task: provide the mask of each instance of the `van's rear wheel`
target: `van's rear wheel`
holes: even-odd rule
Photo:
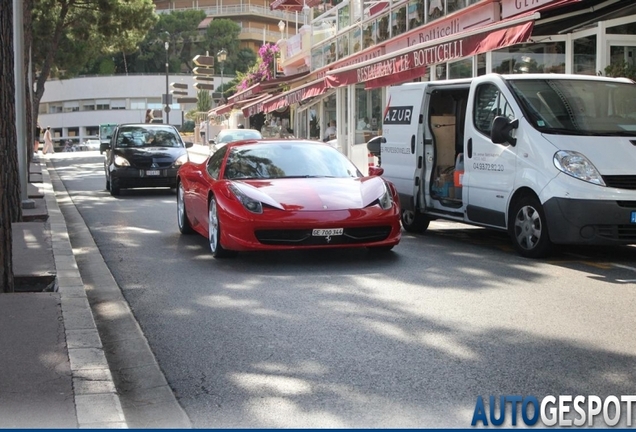
[[[510,213],[511,217],[509,223],[509,233],[512,239],[515,249],[523,256],[527,258],[542,258],[547,256],[552,246],[552,243],[549,237],[545,216],[542,205],[536,197],[528,195],[521,198],[514,203]]]
[[[429,227],[430,219],[416,210],[403,210],[401,214],[401,219],[402,225],[407,232],[419,233],[423,232]]]

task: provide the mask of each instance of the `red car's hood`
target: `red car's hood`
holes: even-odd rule
[[[367,177],[363,178],[298,178],[234,181],[233,183],[247,195],[264,203],[287,210],[308,211],[340,210],[364,208],[382,196],[386,190],[384,182],[380,177]]]

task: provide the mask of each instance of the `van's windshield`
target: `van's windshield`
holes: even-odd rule
[[[535,128],[545,133],[579,135],[603,135],[636,136],[636,84],[578,79],[546,79],[513,79],[509,81],[512,89],[521,105],[525,115]]]

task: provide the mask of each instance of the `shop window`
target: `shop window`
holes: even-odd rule
[[[418,27],[424,24],[424,0],[413,0],[408,3],[408,10],[407,8],[408,16],[407,15],[408,22],[408,30],[413,29]]]
[[[335,41],[331,41],[333,42],[327,44],[323,46],[323,51],[324,65],[328,65],[336,60],[336,45]]]
[[[339,37],[338,42],[338,59],[346,58],[349,54],[349,35],[350,34],[346,33]]]
[[[486,54],[481,53],[483,54],[478,54],[476,58],[477,60],[477,76],[481,76],[486,74],[487,73],[486,64]]]
[[[392,37],[396,36],[405,32],[406,30],[406,6],[402,6],[392,12]]]
[[[472,77],[472,57],[467,59],[461,60],[453,63],[449,63],[449,68],[448,77],[449,79],[462,78],[468,78]]]
[[[316,69],[320,68],[324,66],[323,55],[322,47],[316,47],[318,48],[313,48],[311,51],[311,55],[312,61],[311,59],[312,68]]]
[[[363,38],[363,49],[373,46],[375,43],[375,22],[371,22],[364,25],[362,30]]]
[[[362,38],[362,31],[358,26],[351,31],[350,41],[349,39],[350,47],[350,54],[354,54],[361,50]]]
[[[338,29],[341,30],[347,28],[350,24],[350,20],[349,5],[345,5],[340,9],[338,11]]]
[[[575,74],[596,75],[596,34],[588,37],[576,39],[573,42],[573,71]]]
[[[427,22],[431,22],[443,17],[445,14],[445,10],[444,6],[445,0],[428,0],[427,21]]]
[[[466,5],[466,0],[446,0],[447,2],[447,13],[449,14],[457,11],[463,9]]]
[[[606,34],[617,34],[632,35],[636,35],[636,22],[633,22],[625,24],[606,28]]]
[[[389,38],[389,17],[390,16],[386,15],[378,19],[377,24],[377,42],[379,43],[385,41]]]
[[[493,66],[494,72],[505,74],[536,73],[565,73],[565,42],[553,42],[549,43],[529,44],[506,48],[493,52]]]

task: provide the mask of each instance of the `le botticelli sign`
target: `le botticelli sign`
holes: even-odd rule
[[[458,35],[442,40],[418,44],[393,55],[386,55],[376,61],[354,67],[332,71],[328,73],[326,79],[330,88],[359,83],[367,83],[367,88],[371,88],[400,83],[423,75],[429,66],[459,59],[516,44],[525,42],[530,38],[533,27],[533,20],[522,24],[494,30],[483,29],[483,31],[462,37]]]

